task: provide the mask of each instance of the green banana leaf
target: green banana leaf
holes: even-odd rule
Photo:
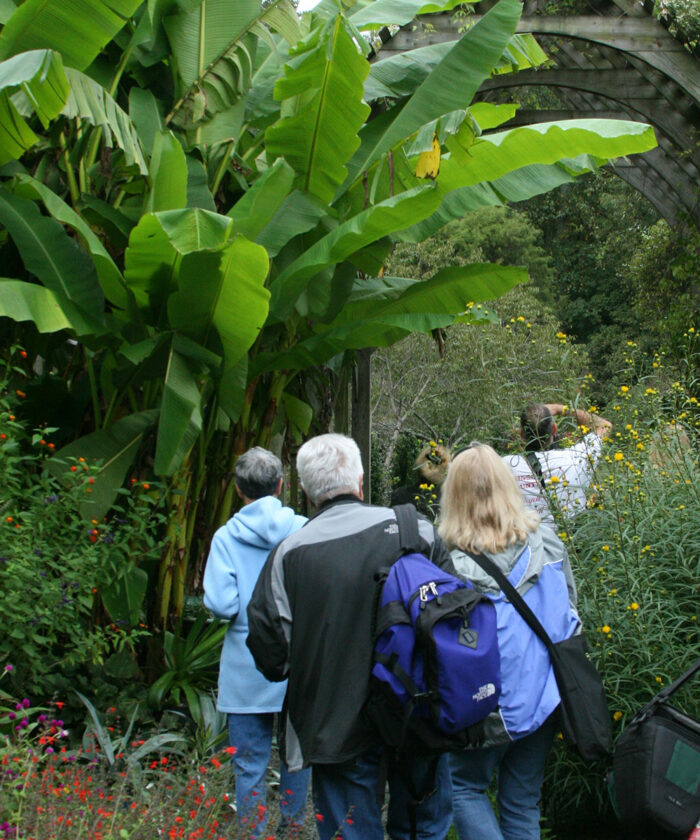
[[[164,106],[154,95],[151,91],[134,86],[129,93],[129,115],[141,140],[143,147],[150,156],[152,150],[155,137],[157,133],[164,130],[163,120],[164,116]]]
[[[164,20],[180,84],[180,98],[166,120],[183,117],[188,110],[187,123],[196,124],[203,118],[211,119],[215,114],[228,108],[244,96],[250,83],[258,38],[267,35],[265,25],[269,23],[296,40],[293,24],[295,16],[288,0],[281,0],[262,7],[258,0],[203,0],[191,9],[183,9]]]
[[[390,121],[381,121],[381,132],[370,122],[361,135],[361,146],[349,164],[347,183],[351,183],[384,154],[406,139],[428,122],[452,111],[469,105],[482,82],[487,79],[514,33],[522,8],[520,0],[501,0],[479,20],[479,22],[460,38]]]
[[[52,291],[46,287],[8,278],[0,278],[0,315],[18,322],[32,321],[40,333],[51,333],[66,329],[72,329],[73,324],[64,312]]]
[[[154,136],[150,166],[150,188],[145,196],[143,209],[143,213],[154,213],[159,211],[178,210],[187,204],[187,195],[188,167],[182,146],[171,131],[159,131]]]
[[[98,280],[94,264],[89,255],[68,236],[60,223],[53,219],[42,215],[35,202],[17,196],[5,190],[0,190],[0,222],[8,231],[15,243],[27,270],[41,280],[44,285],[56,294],[66,298],[89,315],[100,317],[104,309],[104,298]]]
[[[354,26],[361,30],[377,29],[389,25],[401,26],[411,22],[417,15],[437,13],[451,10],[461,4],[462,0],[446,0],[442,2],[426,3],[422,0],[377,0],[365,5],[359,4],[349,11],[348,17]]]
[[[315,274],[330,265],[341,262],[363,248],[392,233],[403,228],[403,221],[424,218],[433,214],[442,199],[432,183],[414,188],[384,201],[352,217],[315,243],[281,272],[271,285],[270,313],[278,320],[284,320],[290,315],[309,281]],[[307,307],[302,305],[299,309],[301,315],[306,315]]]
[[[273,165],[262,174],[233,206],[226,215],[233,219],[233,231],[241,234],[254,241],[276,213],[291,190],[295,176],[294,171],[283,159],[277,159]]]
[[[398,232],[394,237],[396,241],[421,242],[439,230],[450,221],[460,218],[470,211],[486,206],[502,206],[512,202],[522,201],[534,196],[544,193],[564,184],[573,182],[577,176],[570,171],[564,164],[557,163],[550,165],[537,165],[525,166],[491,182],[486,182],[451,191],[445,197],[435,214],[403,231]],[[588,171],[592,171],[597,168],[596,162],[591,162]]]
[[[585,154],[593,156],[601,163],[619,156],[647,151],[656,145],[653,129],[648,125],[620,120],[584,119],[539,124],[516,128],[476,138],[470,137],[467,143],[462,143],[462,131],[445,141],[451,154],[443,157],[437,182],[443,192],[487,181],[492,181],[518,168],[533,164],[548,164]]]
[[[133,566],[124,570],[114,579],[103,585],[100,591],[100,597],[112,621],[126,622],[129,626],[133,627],[137,625],[141,617],[141,609],[148,587],[148,575],[143,569]]]
[[[362,102],[363,83],[369,68],[339,15],[320,35],[320,43],[308,52],[301,63],[294,67],[285,65],[285,76],[275,84],[275,99],[285,102],[292,99],[296,106],[292,115],[286,116],[267,129],[265,137],[266,155],[270,161],[282,156],[297,173],[296,187],[315,196],[325,203],[330,203],[338,185],[345,179],[347,162],[359,145],[358,133],[369,113],[369,107]]]
[[[144,214],[130,234],[128,247],[125,253],[125,280],[139,307],[147,312],[151,324],[165,327],[166,300],[176,287],[177,268],[183,256],[194,251],[219,250],[228,239],[232,223],[229,218],[198,208],[164,211],[154,214]]]
[[[524,268],[486,264],[445,268],[427,281],[403,278],[374,278],[361,288],[359,298],[347,304],[333,324],[317,326],[321,332],[308,338],[286,352],[278,354],[261,354],[253,363],[252,376],[270,370],[301,370],[319,365],[348,349],[359,349],[371,346],[389,346],[413,332],[428,332],[439,327],[446,327],[458,320],[469,319],[465,314],[469,303],[496,298],[528,277]],[[397,284],[402,291],[396,295]]]
[[[89,224],[52,190],[41,182],[27,175],[17,175],[15,193],[22,197],[41,200],[52,217],[62,224],[66,225],[78,234],[90,254],[95,265],[99,281],[106,298],[112,303],[122,308],[127,306],[127,291],[122,275],[101,241],[93,231]]]
[[[25,0],[7,22],[0,34],[0,60],[26,51],[49,48],[60,52],[66,65],[82,70],[89,66],[108,42],[118,33],[141,4],[142,0]]]
[[[44,127],[61,112],[69,92],[69,85],[60,54],[50,50],[34,50],[0,62],[0,165],[17,159],[39,139],[27,124],[10,95],[17,90],[22,92],[28,116],[34,110]]]
[[[104,142],[108,146],[117,144],[123,151],[128,164],[137,164],[140,172],[146,174],[148,170],[137,132],[129,116],[100,84],[82,72],[67,67],[65,71],[70,85],[70,92],[62,113],[71,118],[78,118],[102,129]]]
[[[178,290],[168,299],[168,320],[172,327],[211,349],[223,352],[224,368],[221,375],[230,387],[232,371],[245,355],[256,339],[266,320],[270,292],[264,287],[270,265],[265,249],[238,234],[221,252],[192,253],[184,256],[178,270]],[[225,388],[220,395],[221,407],[229,414],[235,414],[242,395]]]
[[[159,418],[154,467],[156,474],[160,476],[168,476],[175,472],[190,451],[202,429],[202,396],[199,390],[197,379],[183,357],[171,348],[167,367]]]
[[[88,463],[99,462],[99,466],[92,489],[92,493],[80,507],[81,514],[84,518],[101,520],[107,513],[117,498],[117,491],[123,484],[144,438],[155,426],[158,416],[158,410],[148,410],[129,415],[116,421],[109,429],[96,431],[69,444],[58,451],[48,463],[50,471],[58,477],[63,477],[68,458],[84,457]]]
[[[374,62],[370,66],[370,71],[365,83],[365,97],[367,101],[383,98],[399,98],[411,95],[454,46],[454,42],[443,42],[418,48]],[[547,57],[533,36],[516,34],[509,39],[501,56],[494,67],[494,72],[508,72],[539,66],[546,61]]]

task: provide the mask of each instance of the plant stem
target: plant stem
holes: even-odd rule
[[[86,368],[90,385],[91,394],[94,416],[94,425],[96,429],[101,428],[102,422],[102,413],[100,407],[98,389],[92,360],[87,349],[85,349]]]
[[[73,170],[63,130],[59,134],[59,145],[61,149],[65,167],[66,175],[72,202],[74,206],[78,203],[80,195],[78,185],[75,178],[75,174]]]

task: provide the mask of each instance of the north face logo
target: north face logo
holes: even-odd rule
[[[488,683],[481,686],[476,693],[472,695],[472,699],[477,702],[484,700],[494,695],[496,691],[496,689],[493,683]]]

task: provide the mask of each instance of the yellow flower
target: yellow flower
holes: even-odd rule
[[[560,331],[559,330],[556,334],[556,338],[560,340],[568,338],[564,332]]]
[[[609,551],[610,549],[609,545],[603,545],[602,548],[603,551]]]
[[[611,630],[610,626],[608,625],[604,625],[602,628],[602,632],[607,635],[610,634]]]
[[[614,712],[613,717],[615,721],[619,721],[622,717],[622,712],[618,710]]]
[[[559,478],[556,476],[551,476],[548,483],[555,484],[559,482]]]
[[[633,611],[635,611],[639,609],[639,606],[637,602],[633,602],[629,605],[629,609]]]
[[[520,315],[518,316],[517,317],[517,321],[522,323],[526,321],[525,320],[524,316]]]
[[[617,590],[618,589],[614,588],[610,590],[610,595],[614,596],[617,594]]]
[[[624,459],[624,455],[620,452],[616,452],[614,456],[614,460],[619,462],[623,460]]]
[[[623,393],[627,393],[629,391],[629,387],[624,385],[620,387],[620,391]]]
[[[658,676],[655,678],[657,682],[661,684],[663,682],[662,677]]]
[[[627,424],[625,427],[625,428],[627,431],[631,431],[633,427],[632,426],[631,424]]]

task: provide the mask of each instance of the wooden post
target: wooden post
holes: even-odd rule
[[[371,429],[370,406],[370,364],[372,349],[368,348],[356,351],[356,363],[353,371],[352,386],[352,409],[351,418],[353,439],[357,442],[361,453],[364,470],[363,493],[366,501],[371,502],[370,494],[371,482]]]

